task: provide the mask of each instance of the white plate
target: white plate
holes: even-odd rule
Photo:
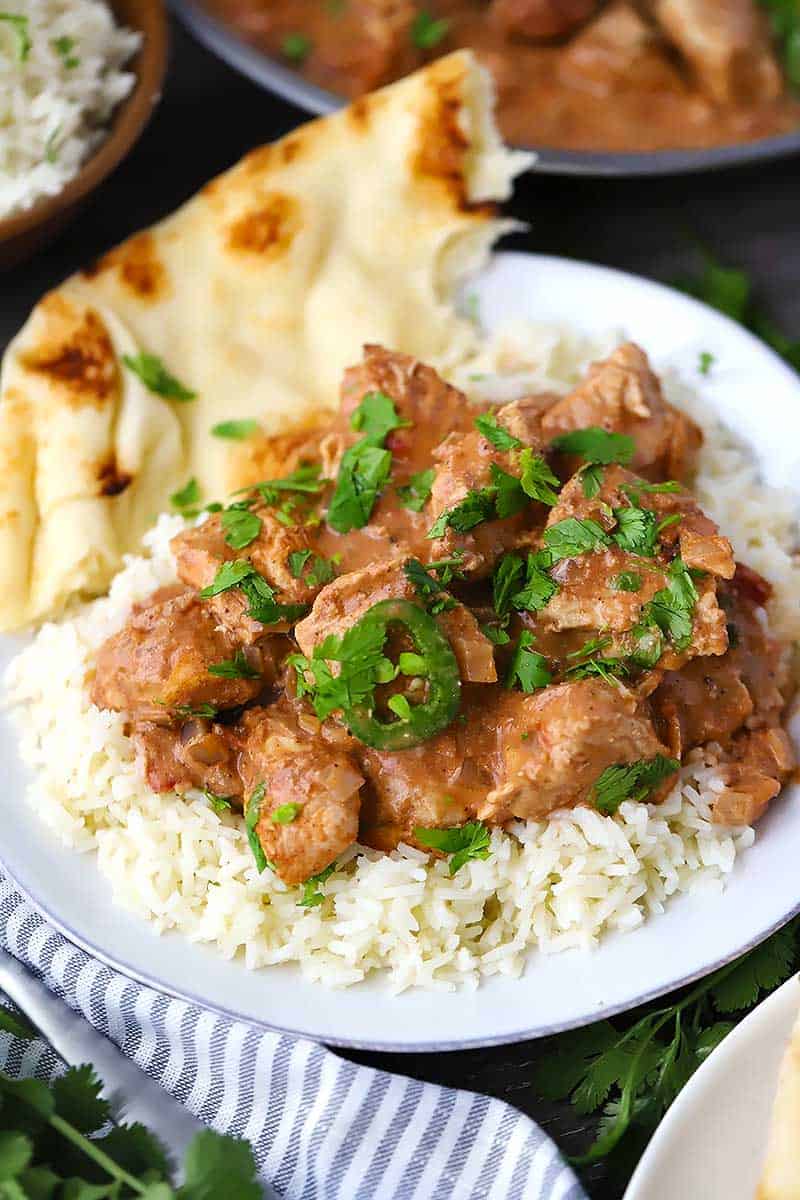
[[[757,844],[743,855],[722,898],[676,898],[665,913],[631,934],[610,937],[592,955],[573,952],[533,959],[522,980],[491,979],[474,992],[446,993],[413,992],[391,1000],[379,980],[336,993],[305,981],[294,966],[254,972],[175,935],[158,938],[145,923],[110,905],[108,889],[90,858],[64,851],[43,828],[22,796],[26,776],[16,758],[13,732],[4,721],[0,726],[0,815],[3,831],[0,858],[24,892],[72,940],[132,977],[240,1018],[336,1044],[391,1050],[450,1049],[507,1042],[553,1033],[633,1006],[705,973],[767,936],[800,908],[795,849],[800,842],[798,788],[792,785],[759,825]],[[509,317],[570,322],[590,334],[618,327],[647,347],[657,369],[682,367],[712,403],[724,409],[727,422],[752,443],[770,483],[787,486],[800,477],[800,380],[760,342],[725,318],[689,298],[642,279],[590,265],[560,259],[500,253],[475,285],[484,322],[490,329]],[[696,373],[699,351],[713,352],[717,365],[705,381]],[[6,638],[0,657],[1,670],[14,644]]]
[[[631,1179],[623,1200],[754,1200],[765,1153],[780,1063],[800,1007],[800,980],[795,976],[769,997],[735,1029],[701,1067],[670,1108]]]

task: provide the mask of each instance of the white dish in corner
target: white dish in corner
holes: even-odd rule
[[[17,759],[14,731],[5,717],[0,724],[0,815],[4,829],[0,854],[3,866],[33,902],[70,939],[131,977],[241,1019],[335,1044],[386,1050],[447,1050],[517,1041],[581,1025],[632,1007],[702,975],[756,944],[800,909],[796,846],[800,845],[800,788],[791,784],[759,825],[756,844],[739,859],[722,897],[675,899],[666,911],[630,934],[610,936],[598,951],[536,957],[520,980],[495,977],[473,992],[411,992],[392,1000],[378,980],[341,992],[307,982],[293,966],[253,972],[175,934],[158,938],[144,922],[111,905],[108,888],[91,859],[62,849],[22,797],[27,775]],[[474,285],[484,325],[491,329],[512,317],[569,323],[586,333],[600,335],[617,326],[647,349],[657,370],[681,369],[740,436],[752,445],[766,480],[775,486],[795,486],[800,473],[800,379],[757,339],[721,315],[687,297],[652,282],[588,264],[540,256],[500,252]],[[708,378],[697,375],[699,352],[712,352],[717,366]],[[13,638],[0,640],[0,671],[18,646]]]

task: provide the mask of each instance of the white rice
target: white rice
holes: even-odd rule
[[[18,707],[21,755],[35,772],[28,799],[66,846],[93,852],[117,903],[141,915],[160,931],[177,930],[190,940],[211,943],[227,958],[241,955],[249,968],[296,961],[307,977],[337,987],[355,984],[376,970],[384,971],[391,989],[475,987],[485,975],[519,975],[531,953],[595,947],[605,932],[633,930],[680,892],[720,892],[740,852],[755,841],[752,828],[726,829],[712,824],[709,802],[723,785],[711,755],[695,751],[667,800],[659,805],[624,802],[613,818],[583,807],[492,833],[492,855],[449,876],[447,863],[403,845],[389,856],[355,846],[325,886],[326,899],[319,909],[298,908],[297,894],[268,871],[257,875],[240,816],[215,814],[201,796],[153,795],[138,772],[122,716],[91,706],[84,683],[96,648],[124,623],[132,604],[175,577],[167,542],[184,525],[180,517],[164,515],[144,540],[144,555],[128,558],[106,597],[81,606],[68,620],[46,625],[10,665],[6,681],[11,703]],[[744,557],[776,584],[775,618],[785,637],[800,636],[800,619],[790,597],[799,595],[800,569],[790,555],[793,521],[789,504],[758,484],[745,452],[712,421],[704,418],[705,439],[697,490]],[[495,340],[480,367],[504,374],[503,389],[564,388],[572,384],[588,359],[607,349],[552,331],[526,328],[514,356],[511,341]],[[492,381],[462,380],[471,390],[497,396],[497,376]],[[671,398],[686,406],[687,395],[671,389]]]
[[[4,0],[0,22],[0,218],[29,208],[40,198],[57,195],[103,139],[114,108],[131,91],[136,77],[122,68],[140,46],[140,34],[116,26],[108,5],[101,0]]]

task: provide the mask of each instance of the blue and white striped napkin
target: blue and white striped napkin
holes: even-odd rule
[[[221,1132],[250,1140],[263,1176],[279,1196],[291,1200],[542,1200],[584,1200],[584,1193],[550,1139],[528,1118],[496,1099],[419,1082],[350,1063],[315,1043],[265,1031],[194,1006],[133,982],[84,953],[53,929],[0,872],[0,943],[206,1124]],[[10,1074],[50,1077],[60,1068],[51,1048],[42,1042],[22,1043],[0,1032],[0,1068]]]

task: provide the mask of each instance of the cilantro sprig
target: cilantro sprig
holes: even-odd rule
[[[473,821],[459,827],[447,828],[435,828],[415,827],[414,836],[422,845],[450,856],[449,873],[452,878],[468,861],[488,859],[490,852],[491,835],[489,830],[482,821]]]
[[[345,451],[341,460],[335,489],[328,508],[327,519],[330,526],[339,533],[347,533],[368,523],[378,495],[387,481],[391,470],[392,452],[384,447],[385,439],[393,431],[409,424],[399,416],[392,399],[379,391],[366,394],[351,416],[350,422],[352,429],[363,432],[363,438]]]
[[[223,592],[233,589],[241,590],[250,604],[246,614],[265,625],[274,624],[281,620],[294,621],[307,612],[307,606],[300,604],[281,604],[275,601],[275,590],[254,568],[249,560],[245,559],[227,560],[221,564],[212,583],[201,590],[199,594],[201,599],[209,599]]]
[[[189,1144],[183,1164],[183,1183],[178,1187],[166,1151],[156,1136],[140,1124],[115,1124],[110,1103],[101,1094],[103,1086],[90,1064],[70,1068],[51,1083],[32,1078],[17,1080],[0,1073],[0,1102],[3,1124],[0,1164],[2,1194],[10,1198],[61,1196],[86,1198],[142,1196],[160,1200],[200,1200],[222,1194],[229,1200],[259,1200],[263,1193],[252,1151],[247,1142],[204,1130]],[[11,1014],[4,1014],[0,1023],[17,1037],[30,1039],[36,1033]]]
[[[479,489],[471,489],[461,501],[440,513],[427,535],[429,539],[442,538],[448,528],[463,534],[486,520],[501,519],[515,515],[524,509],[531,500],[551,506],[557,504],[559,481],[543,458],[534,454],[529,447],[519,451],[519,477],[506,471],[494,462],[490,464],[490,484]]]
[[[552,674],[545,656],[533,649],[535,639],[530,631],[522,630],[507,673],[505,683],[506,688],[510,690],[517,686],[524,692],[529,694],[545,687],[552,682]]]
[[[515,449],[520,449],[524,447],[524,443],[499,424],[495,413],[488,412],[475,418],[474,423],[478,431],[497,449],[501,451],[509,451]]]
[[[397,494],[403,506],[411,511],[421,512],[430,497],[436,473],[435,468],[430,468],[412,475],[407,484],[396,487]]]
[[[289,655],[286,661],[296,671],[298,696],[308,695],[317,716],[323,720],[337,710],[348,712],[373,696],[376,686],[394,679],[394,666],[384,654],[385,632],[376,626],[355,623],[340,637],[331,634],[316,646],[311,657],[300,654]],[[340,669],[336,676],[332,671],[329,662],[338,662]]]
[[[414,558],[408,559],[403,565],[403,572],[418,594],[425,602],[427,610],[434,616],[456,607],[457,601],[448,593],[446,585],[453,578],[453,571],[457,569],[461,558],[454,557],[425,565]]]
[[[172,374],[158,356],[144,352],[137,355],[124,355],[122,361],[127,368],[138,377],[148,390],[163,397],[182,402],[188,402],[196,399],[197,393],[187,387]]]
[[[594,784],[590,794],[591,801],[598,810],[607,815],[615,813],[624,800],[640,801],[646,799],[660,784],[678,771],[680,764],[677,760],[658,755],[649,760],[642,759],[631,763],[612,765],[605,769]]]
[[[586,1151],[572,1160],[577,1165],[590,1165],[612,1154],[624,1141],[640,1145],[651,1133],[693,1073],[759,999],[789,978],[800,967],[799,918],[790,923],[748,954],[718,969],[687,991],[670,1000],[656,1002],[656,1006],[637,1019],[624,1018],[601,1022],[560,1036],[540,1064],[534,1077],[537,1094],[551,1101],[568,1099],[577,1114],[601,1113],[597,1136]]]
[[[296,902],[298,907],[307,908],[319,907],[323,903],[324,894],[320,889],[336,869],[337,864],[335,860],[320,872],[305,881],[300,899]]]

